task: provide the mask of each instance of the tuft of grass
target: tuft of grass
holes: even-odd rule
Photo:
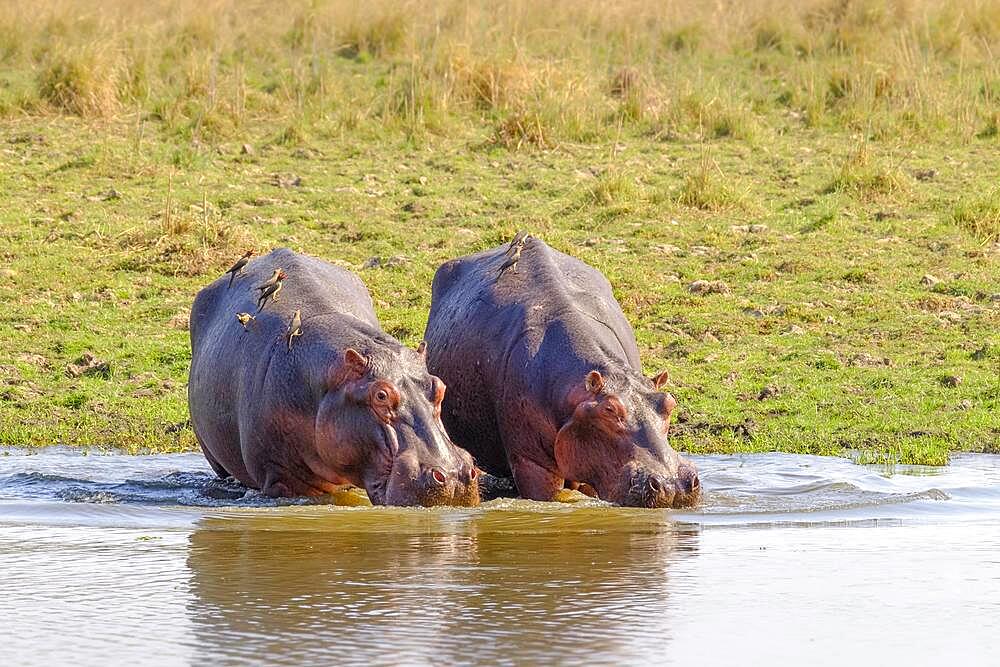
[[[746,205],[743,196],[737,191],[716,162],[706,156],[700,162],[697,169],[686,176],[680,190],[675,196],[676,202],[682,205],[709,211],[718,211],[736,208],[742,208]]]
[[[360,13],[350,18],[347,23],[336,35],[338,53],[345,57],[359,59],[370,57],[390,56],[402,50],[408,35],[408,27],[411,23],[410,18],[402,6],[373,4],[367,7],[367,13]]]
[[[822,191],[826,193],[839,192],[848,193],[860,199],[865,199],[881,195],[893,195],[906,190],[908,184],[906,177],[898,167],[879,159],[874,156],[868,143],[863,143],[842,162],[836,173]]]
[[[471,103],[474,107],[483,110],[492,111],[525,106],[530,89],[538,85],[538,73],[514,59],[508,60],[497,58],[473,58],[466,54],[458,54],[451,58],[447,65],[451,77],[454,94],[457,98]]]
[[[850,456],[854,463],[861,465],[879,465],[884,466],[905,465],[913,465],[943,466],[949,463],[949,452],[947,443],[938,438],[923,436],[911,437],[913,438],[900,439],[887,443],[882,441],[875,446],[869,445],[851,452]]]
[[[618,116],[624,121],[637,122],[649,117],[653,113],[654,101],[654,95],[648,77],[643,75],[639,69],[634,67],[621,67],[612,74],[609,87],[609,94],[618,101]]]
[[[971,196],[960,202],[953,210],[951,216],[951,221],[976,237],[987,241],[1000,242],[1000,188],[995,188],[985,195]]]
[[[510,113],[496,123],[492,138],[494,143],[511,150],[518,150],[526,146],[544,149],[556,146],[552,133],[539,113],[522,111]]]
[[[587,191],[588,202],[601,206],[624,205],[634,203],[642,197],[642,190],[634,179],[616,171],[610,171],[598,177]]]
[[[302,122],[293,122],[280,131],[274,138],[274,143],[283,146],[304,146],[308,141],[308,134],[303,128]]]
[[[753,116],[748,110],[740,108],[728,108],[719,110],[713,110],[706,119],[708,134],[714,138],[729,138],[738,139],[753,143],[759,138],[759,130]]]
[[[38,93],[40,97],[58,109],[83,117],[109,117],[121,108],[118,96],[119,72],[113,60],[100,51],[91,50],[69,50],[53,55],[39,76]]]

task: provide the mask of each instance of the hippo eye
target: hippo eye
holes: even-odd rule
[[[383,403],[388,401],[388,393],[383,389],[381,389],[376,392],[375,397],[378,402],[383,402]]]

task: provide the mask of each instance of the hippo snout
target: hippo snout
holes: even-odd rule
[[[479,504],[478,471],[471,463],[451,466],[443,465],[429,465],[403,460],[395,465],[387,496],[387,504],[396,505],[429,507],[438,505],[459,506],[473,506]]]
[[[429,489],[442,488],[447,488],[457,482],[460,485],[467,485],[476,483],[478,471],[473,464],[451,472],[450,474],[440,467],[434,466],[426,469],[423,475],[425,487]]]
[[[629,485],[629,490],[621,504],[626,506],[652,508],[675,508],[686,507],[696,504],[700,497],[700,481],[695,470],[683,470],[675,477],[660,473],[643,470],[638,470],[633,475]]]
[[[417,481],[417,488],[418,504],[425,506],[440,505],[463,506],[473,506],[479,504],[478,478],[478,471],[475,466],[470,464],[448,470],[440,466],[432,466],[424,468]]]

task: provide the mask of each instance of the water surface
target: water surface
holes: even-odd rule
[[[858,466],[844,459],[775,454],[695,457],[707,494],[698,511],[620,509],[590,500],[563,504],[501,499],[474,509],[398,509],[278,502],[215,479],[199,454],[131,457],[52,448],[35,453],[6,449],[0,457],[0,617],[5,619],[0,664],[279,664],[761,664],[774,660],[784,664],[1000,664],[1000,457],[958,454],[948,468]]]

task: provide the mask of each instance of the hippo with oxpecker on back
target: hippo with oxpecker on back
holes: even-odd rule
[[[219,476],[230,476],[271,496],[322,495],[349,484],[364,488],[373,504],[404,505],[474,505],[479,503],[478,480],[472,457],[451,442],[440,420],[440,408],[446,389],[441,380],[428,373],[422,349],[414,352],[381,330],[367,289],[355,274],[317,259],[281,249],[246,264],[241,278],[232,288],[224,276],[199,292],[193,306],[190,323],[192,359],[189,383],[189,404],[193,428],[208,461]],[[267,301],[258,313],[257,287],[278,271],[286,277],[279,298]]]
[[[668,378],[664,372],[651,379],[643,376],[634,333],[612,293],[611,286],[600,272],[530,236],[496,248],[447,262],[438,269],[433,282],[432,304],[426,331],[428,369],[450,386],[442,410],[444,424],[457,443],[471,452],[484,470],[494,475],[512,476],[521,496],[537,500],[554,500],[565,485],[594,493],[602,499],[627,506],[652,507],[683,507],[695,504],[700,498],[700,484],[695,466],[672,449],[667,438],[669,419],[677,401],[669,394],[659,391]]]

